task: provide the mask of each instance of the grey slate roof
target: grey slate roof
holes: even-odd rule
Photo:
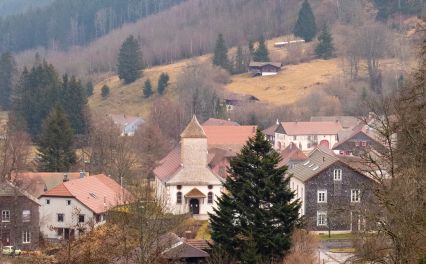
[[[279,62],[256,62],[252,61],[249,63],[249,67],[261,67],[266,65],[270,65],[275,67],[277,68],[281,68],[282,64]]]
[[[27,191],[22,190],[16,186],[12,183],[5,181],[7,182],[1,182],[0,185],[0,197],[9,197],[13,196],[26,197],[39,205],[38,199],[26,192]]]

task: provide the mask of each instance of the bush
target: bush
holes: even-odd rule
[[[103,98],[104,98],[108,97],[110,93],[110,89],[109,86],[105,85],[101,88],[101,94]]]

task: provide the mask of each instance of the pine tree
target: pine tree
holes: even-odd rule
[[[144,84],[143,93],[145,98],[147,98],[151,96],[153,94],[151,82],[149,79],[147,79]]]
[[[235,59],[235,66],[234,73],[241,73],[245,72],[244,56],[242,47],[240,46],[238,46],[237,49],[237,53]]]
[[[101,96],[104,98],[108,97],[110,93],[110,89],[109,86],[105,85],[103,85],[103,87],[101,89]]]
[[[168,85],[169,79],[169,75],[166,73],[162,73],[159,78],[158,82],[157,91],[160,95],[163,95]]]
[[[127,84],[132,82],[139,78],[140,76],[143,64],[142,61],[142,57],[138,41],[134,37],[133,35],[130,35],[123,43],[120,49],[118,57],[118,74],[120,79],[124,80]]]
[[[0,109],[9,110],[11,103],[11,97],[14,84],[14,78],[16,74],[17,70],[15,61],[11,53],[8,52],[1,55],[0,60]]]
[[[317,31],[316,25],[315,18],[308,0],[304,0],[304,1],[298,15],[298,19],[297,20],[293,31],[294,35],[303,38],[306,42],[310,42],[315,36]]]
[[[222,34],[219,34],[217,39],[215,48],[214,52],[213,63],[215,65],[223,68],[227,70],[229,70],[229,68],[228,51]]]
[[[327,25],[322,29],[321,33],[318,38],[319,42],[315,49],[315,51],[316,55],[323,59],[328,59],[332,57],[333,56],[334,48],[332,41],[332,37]]]
[[[87,111],[86,107],[87,103],[86,92],[82,84],[73,76],[69,79],[67,75],[63,75],[62,86],[61,92],[59,96],[61,105],[65,111],[71,125],[76,134],[86,134],[88,127],[86,115]]]
[[[69,122],[63,110],[59,105],[55,105],[44,122],[43,121],[43,126],[38,143],[37,152],[38,150],[37,158],[39,171],[54,172],[70,171],[71,167],[76,163],[76,158],[75,149],[73,148],[74,134]]]
[[[92,96],[94,92],[94,88],[93,83],[92,81],[88,81],[86,84],[86,96],[88,97]]]
[[[230,175],[224,185],[226,190],[218,200],[218,206],[210,216],[212,231],[212,239],[230,254],[241,260],[246,258],[250,248],[255,247],[256,255],[268,263],[273,260],[279,260],[287,253],[291,245],[291,236],[294,229],[299,222],[298,212],[300,207],[299,201],[292,201],[294,194],[289,188],[289,177],[283,178],[287,167],[277,167],[280,157],[269,142],[261,132],[257,131],[256,135],[248,141],[236,158],[231,160],[229,171]]]
[[[269,60],[269,54],[268,50],[266,46],[265,40],[263,36],[261,36],[259,40],[259,43],[257,48],[253,55],[253,60],[257,62],[268,62]]]

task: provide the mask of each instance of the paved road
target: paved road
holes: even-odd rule
[[[319,252],[319,258],[320,264],[336,264],[347,263],[346,261],[353,256],[353,254],[347,253],[331,253],[329,250],[333,248],[349,248],[353,247],[353,244],[351,240],[333,240],[329,241],[321,241]]]

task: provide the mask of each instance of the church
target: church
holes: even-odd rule
[[[255,134],[256,130],[256,126],[241,126],[237,124],[211,125],[200,125],[195,115],[181,134],[181,138],[180,145],[174,149],[165,157],[160,161],[158,166],[154,169],[156,192],[157,198],[165,207],[168,212],[175,214],[180,214],[191,213],[196,219],[208,219],[208,213],[212,213],[218,199],[221,195],[223,190],[223,182],[226,180],[227,174],[226,170],[229,164],[230,159],[236,155],[247,140]]]

